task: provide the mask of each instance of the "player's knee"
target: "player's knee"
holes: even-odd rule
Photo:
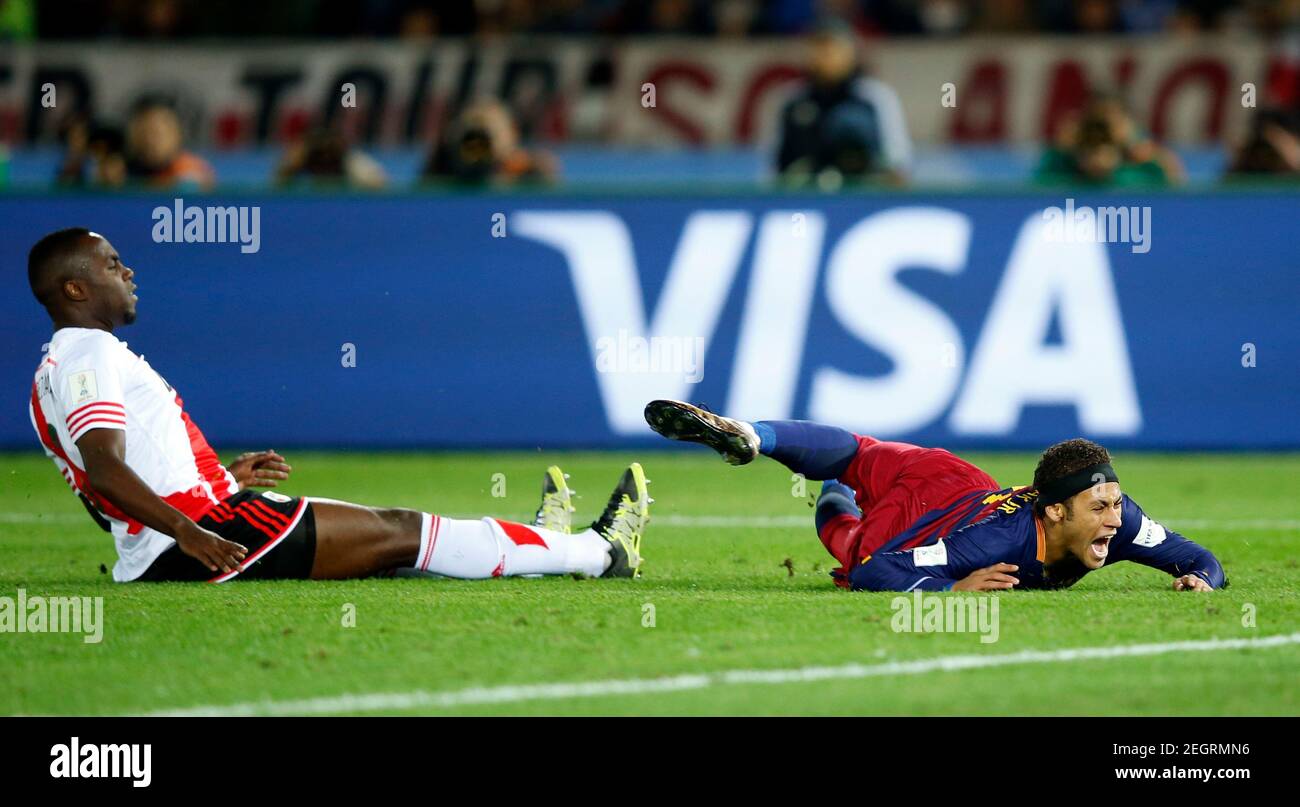
[[[422,525],[423,514],[419,511],[403,508],[376,508],[374,512],[386,528],[386,532],[393,538],[399,539],[404,537],[419,536]]]

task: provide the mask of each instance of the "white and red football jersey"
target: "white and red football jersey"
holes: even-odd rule
[[[160,554],[174,544],[173,539],[134,521],[90,487],[76,441],[90,430],[106,428],[125,431],[125,462],[157,495],[196,521],[215,505],[239,490],[236,482],[184,410],[181,397],[145,360],[128,349],[127,344],[105,330],[63,327],[54,333],[47,353],[35,375],[30,404],[31,421],[44,448],[73,490],[84,495],[110,523],[119,559],[112,572],[116,581],[130,581],[141,575]]]

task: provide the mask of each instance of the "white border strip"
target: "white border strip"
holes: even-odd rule
[[[1195,640],[1153,644],[1072,648],[1048,651],[1029,650],[1000,655],[961,655],[867,665],[852,663],[839,666],[765,670],[735,670],[649,679],[632,679],[503,686],[436,692],[420,690],[402,693],[357,694],[284,701],[267,700],[221,706],[211,705],[155,712],[146,716],[186,717],[205,716],[237,717],[339,714],[418,709],[448,709],[469,706],[622,695],[636,695],[704,689],[717,686],[799,683],[945,672],[1017,665],[1160,655],[1169,653],[1272,648],[1300,643],[1300,632],[1256,638]]]

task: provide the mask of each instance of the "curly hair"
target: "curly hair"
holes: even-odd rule
[[[1046,449],[1041,456],[1034,473],[1033,486],[1038,489],[1043,485],[1070,475],[1086,467],[1100,463],[1109,463],[1111,459],[1107,449],[1096,443],[1083,438],[1073,438],[1053,445]],[[1043,517],[1046,506],[1037,501],[1034,506],[1036,515]],[[1065,503],[1067,516],[1072,515],[1072,509],[1068,499]]]

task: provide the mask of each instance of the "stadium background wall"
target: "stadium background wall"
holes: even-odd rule
[[[340,84],[354,82],[363,101],[347,124],[367,144],[427,143],[438,126],[439,110],[485,95],[513,101],[525,130],[557,140],[595,138],[613,145],[651,147],[764,143],[775,139],[779,109],[802,67],[798,50],[785,39],[707,40],[650,37],[613,44],[601,39],[524,36],[490,41],[439,39],[435,46],[391,40],[378,49],[364,43],[310,43],[188,44],[181,59],[169,43],[8,44],[0,52],[0,140],[57,143],[58,117],[41,113],[42,84],[52,82],[96,118],[121,118],[140,100],[160,92],[174,98],[193,143],[230,148],[297,137],[317,113],[332,118]],[[1240,100],[1242,83],[1289,70],[1293,57],[1284,43],[1208,33],[1195,39],[1179,36],[1145,37],[1137,49],[1129,36],[1090,36],[1084,49],[1074,37],[887,38],[871,42],[867,57],[873,74],[899,92],[909,132],[918,143],[1038,143],[1054,135],[1059,112],[1082,104],[1090,82],[1113,82],[1142,114],[1140,124],[1171,145],[1213,144],[1248,128],[1251,112]],[[946,81],[962,88],[962,102],[954,108],[916,101],[936,98]],[[641,105],[646,81],[658,87],[654,115]],[[589,84],[592,75],[609,75],[610,86]]]
[[[1150,206],[1149,252],[1128,243],[1066,243],[1044,231],[1043,209],[1068,203],[1053,194],[769,195],[632,196],[580,194],[425,196],[228,195],[186,198],[186,204],[260,207],[260,246],[248,255],[235,243],[154,243],[152,210],[175,205],[172,196],[0,198],[0,337],[0,447],[35,449],[26,409],[33,372],[50,331],[24,280],[26,250],[43,232],[80,224],[107,235],[137,274],[140,321],[119,333],[180,391],[196,421],[216,446],[428,448],[656,446],[640,422],[639,404],[656,395],[684,396],[747,417],[811,417],[886,436],[958,448],[1031,448],[1081,433],[1125,449],[1300,449],[1300,342],[1294,198],[1263,191],[1072,196],[1074,206]],[[646,373],[636,349],[649,327],[677,364]],[[706,346],[702,365],[692,364],[692,351]]]

